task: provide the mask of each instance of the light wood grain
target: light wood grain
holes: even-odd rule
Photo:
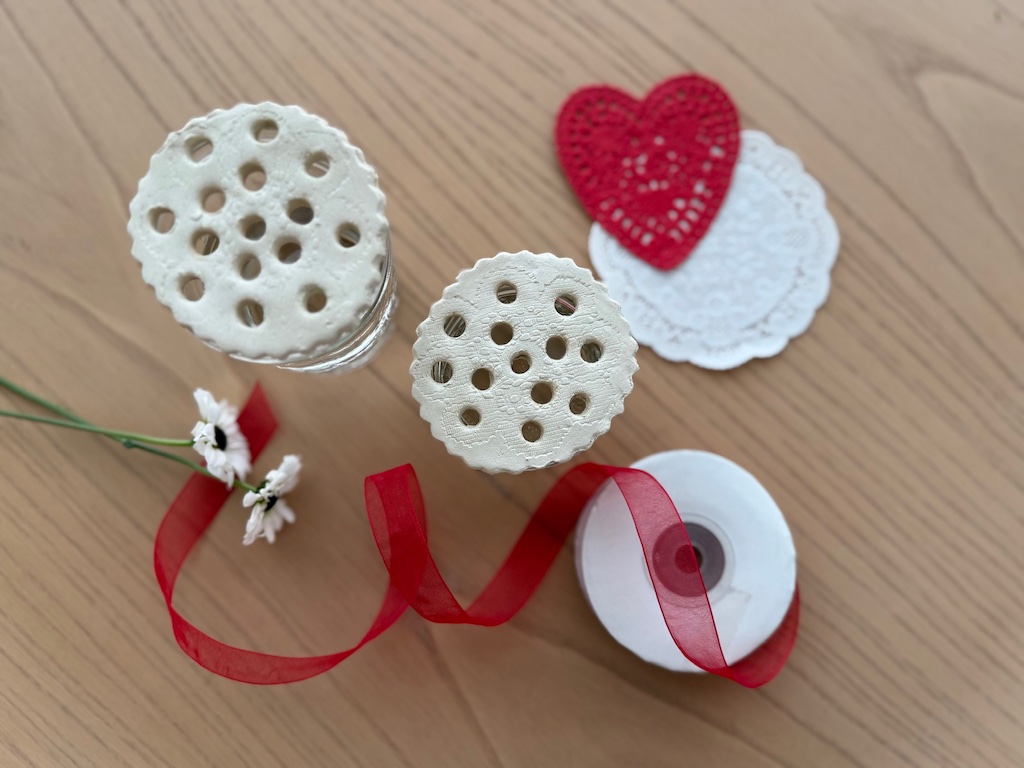
[[[779,357],[722,374],[666,363],[646,350],[627,409],[588,457],[623,464],[657,450],[690,446],[722,453],[752,470],[777,498],[796,535],[804,609],[800,639],[787,670],[761,691],[650,668],[614,643],[586,607],[565,554],[533,601],[509,626],[488,630],[428,625],[413,615],[330,674],[295,686],[256,688],[215,678],[178,651],[151,572],[151,542],[160,514],[185,478],[182,468],[85,436],[5,421],[0,427],[0,467],[5,511],[0,542],[0,764],[44,766],[326,765],[617,766],[1017,766],[1024,763],[1024,333],[1024,5],[997,1],[650,2],[225,0],[0,0],[0,372],[104,425],[180,434],[195,420],[189,392],[198,384],[240,401],[256,378],[264,383],[284,425],[258,470],[292,450],[306,458],[305,480],[293,499],[301,520],[275,547],[241,548],[243,511],[229,506],[185,570],[178,604],[196,623],[227,641],[278,653],[327,652],[355,642],[372,617],[385,580],[361,507],[362,476],[411,461],[424,481],[435,551],[460,596],[470,598],[494,569],[557,471],[492,479],[447,456],[416,413],[407,372],[414,328],[458,270],[500,250],[550,250],[586,264],[587,221],[555,162],[550,133],[560,100],[579,85],[607,81],[641,93],[665,76],[696,69],[724,83],[741,108],[743,123],[796,150],[826,190],[844,240],[830,299],[809,330]],[[264,99],[300,104],[344,128],[378,169],[386,193],[402,300],[397,332],[372,367],[344,378],[306,376],[234,362],[207,349],[179,327],[142,282],[125,230],[127,201],[165,134],[213,108]],[[2,394],[0,408],[24,405]]]

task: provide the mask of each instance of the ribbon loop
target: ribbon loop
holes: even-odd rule
[[[616,483],[630,510],[666,625],[680,651],[701,669],[753,688],[765,684],[782,669],[795,642],[799,619],[799,597],[797,593],[781,626],[765,644],[737,664],[726,664],[693,547],[671,498],[654,477],[640,470],[585,463],[570,470],[547,493],[501,567],[467,609],[462,608],[438,570],[427,543],[425,506],[415,471],[409,464],[365,478],[364,493],[371,529],[390,578],[378,615],[359,643],[349,649],[321,656],[283,657],[233,647],[216,640],[192,625],[173,607],[173,588],[185,560],[231,494],[221,483],[201,475],[192,475],[168,510],[156,535],[153,564],[179,646],[197,663],[218,675],[253,684],[277,684],[301,680],[326,672],[389,628],[409,606],[430,622],[495,626],[510,620],[529,600],[554,562],[591,497],[608,481]],[[256,459],[278,425],[258,384],[238,419]],[[657,543],[668,531],[679,545],[674,558],[676,568],[667,575],[664,563],[658,560]]]

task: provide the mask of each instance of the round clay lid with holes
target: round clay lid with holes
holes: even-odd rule
[[[132,253],[141,264],[143,277],[179,322],[212,347],[241,359],[282,364],[324,354],[354,331],[375,302],[382,285],[388,253],[388,225],[376,173],[342,131],[297,107],[265,103],[257,105],[244,104],[197,118],[170,136],[154,156],[130,206],[129,232],[133,240]]]
[[[590,272],[568,259],[525,251],[482,260],[447,287],[417,331],[412,367],[413,393],[434,436],[470,466],[490,472],[521,472],[564,462],[591,446],[595,439],[608,430],[612,418],[623,410],[624,397],[631,391],[637,345],[619,308]]]

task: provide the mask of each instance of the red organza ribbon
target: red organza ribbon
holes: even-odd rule
[[[231,494],[222,483],[200,475],[192,476],[168,510],[156,535],[154,566],[179,646],[197,663],[220,676],[255,684],[276,684],[302,680],[329,670],[387,629],[410,606],[428,621],[493,626],[508,621],[526,604],[556,558],[591,496],[609,479],[619,487],[634,520],[665,622],[679,649],[699,668],[753,688],[770,681],[784,666],[797,636],[800,598],[796,594],[782,624],[768,641],[738,664],[726,665],[696,558],[671,498],[653,477],[639,470],[587,463],[569,470],[544,498],[502,566],[469,608],[464,610],[449,589],[432,558],[426,539],[424,503],[414,470],[408,465],[365,478],[364,488],[367,510],[376,543],[391,578],[379,612],[362,639],[352,648],[323,656],[283,657],[241,649],[220,642],[189,623],[172,605],[174,585],[186,558]],[[258,384],[238,419],[256,458],[278,425]],[[654,545],[668,529],[678,529],[679,547],[669,585],[663,579],[664,568],[654,568]]]

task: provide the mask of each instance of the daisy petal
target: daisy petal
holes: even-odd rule
[[[283,500],[279,499],[273,511],[277,513],[280,518],[290,524],[294,524],[296,519],[294,512]]]
[[[283,499],[283,495],[296,487],[301,466],[300,457],[293,455],[286,455],[278,467],[268,472],[264,481],[257,490],[247,492],[243,498],[243,507],[254,507],[247,524],[243,543],[250,544],[257,538],[264,537],[270,543],[274,543],[278,534],[284,527],[286,523],[294,523],[296,518],[294,511]]]

